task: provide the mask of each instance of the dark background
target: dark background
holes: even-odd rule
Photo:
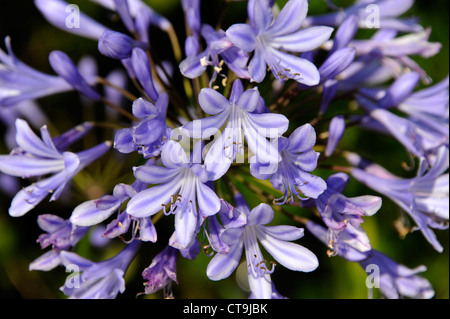
[[[78,179],[74,188],[79,197],[51,204],[44,201],[37,209],[20,218],[12,218],[8,214],[10,199],[6,195],[0,196],[0,298],[65,298],[64,294],[58,290],[67,275],[62,267],[50,272],[28,271],[28,264],[43,253],[35,241],[41,232],[36,223],[37,216],[42,213],[52,213],[67,218],[71,215],[72,199],[79,203],[93,179],[105,190],[111,189],[116,181],[114,177],[122,177],[129,166],[120,167],[116,161],[90,166],[87,174]],[[48,24],[34,6],[32,1],[0,1],[0,39],[11,35],[13,49],[16,55],[27,64],[45,73],[54,74],[48,62],[48,54],[55,49],[64,51],[76,62],[88,53],[98,62],[99,74],[104,75],[119,64],[100,55],[94,41],[68,34]],[[435,298],[441,299],[449,297],[448,231],[435,231],[445,250],[442,254],[436,252],[426,241],[420,232],[414,232],[401,240],[393,224],[402,214],[397,206],[385,199],[381,210],[373,217],[367,218],[363,226],[370,238],[373,247],[387,254],[397,261],[411,268],[424,264],[429,269],[422,275],[431,282],[436,292]],[[365,285],[365,273],[358,264],[348,262],[339,257],[329,258],[326,254],[326,248],[308,234],[298,242],[314,251],[320,260],[320,266],[316,271],[306,274],[290,271],[279,266],[272,277],[280,292],[292,298],[367,298],[368,291]],[[247,293],[236,284],[235,274],[219,282],[213,282],[207,279],[205,272],[209,258],[201,252],[196,260],[178,260],[178,284],[172,286],[175,298],[247,298]],[[409,13],[421,18],[423,26],[433,26],[430,41],[442,42],[441,53],[430,59],[416,58],[436,83],[448,75],[448,1],[417,1]],[[372,155],[372,159],[398,173],[403,172],[399,162],[407,160],[404,150],[392,139],[354,128],[346,133],[340,146]],[[77,93],[72,92],[41,99],[39,103],[55,121],[52,126],[62,132],[92,115],[102,117],[102,111],[88,107],[80,107],[80,99]],[[158,224],[159,239],[157,244],[145,246],[127,273],[127,291],[118,298],[134,298],[136,294],[143,291],[141,272],[147,266],[166,240],[174,221],[170,217]],[[179,31],[182,40],[183,24],[180,0],[147,0],[149,4],[157,11],[167,16]],[[101,260],[113,256],[121,246],[120,242],[101,248],[92,247],[87,239],[79,243],[77,250],[81,255],[94,260]],[[70,1],[79,5],[82,11],[103,23],[121,29],[121,24],[113,21],[114,17],[106,10],[88,1]],[[230,13],[224,21],[224,27],[235,21],[245,21],[245,3],[234,2],[229,6]],[[213,23],[219,14],[222,2],[206,0],[202,11],[203,21]],[[352,180],[345,192],[349,197],[375,193]],[[167,38],[155,31],[154,46],[162,56],[171,55],[170,51],[165,52]],[[309,14],[321,13],[326,9],[325,0],[311,0]],[[96,140],[101,140],[103,132],[94,131],[85,142],[91,144]],[[276,222],[292,223],[283,216],[278,216]],[[254,195],[242,190],[251,204]],[[100,177],[107,169],[110,176],[105,180]],[[353,1],[335,1],[336,4],[346,5]],[[0,148],[2,154],[9,152],[2,144]],[[148,297],[161,298],[161,292]],[[325,176],[331,172],[316,172]],[[375,290],[375,298],[380,295]],[[287,1],[279,1],[281,5]]]

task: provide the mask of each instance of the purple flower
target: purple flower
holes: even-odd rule
[[[277,167],[273,173],[271,168],[267,165],[260,163],[256,160],[251,161],[250,167],[252,175],[260,179],[269,179],[274,188],[284,193],[282,197],[274,201],[274,203],[281,205],[288,201],[292,204],[294,200],[294,196],[302,200],[309,198],[318,198],[327,187],[325,182],[321,178],[308,173],[316,169],[319,154],[313,150],[316,140],[316,134],[313,127],[308,124],[304,124],[292,133],[289,138],[283,137],[279,137],[275,142],[278,146],[278,150],[281,161],[275,164]]]
[[[437,239],[431,228],[444,229],[448,228],[449,212],[449,174],[445,173],[449,166],[448,149],[442,146],[436,156],[434,163],[430,166],[424,158],[421,159],[419,169],[416,177],[412,178],[401,178],[392,174],[378,165],[364,162],[358,156],[352,155],[348,158],[353,165],[360,166],[352,169],[352,176],[359,181],[378,192],[388,197],[412,217],[418,228],[437,251],[442,252],[443,248],[437,240]]]
[[[358,30],[357,22],[355,16],[350,16],[341,24],[337,30],[327,57],[318,69],[320,76],[320,80],[319,85],[322,85],[323,90],[320,110],[320,114],[324,114],[328,107],[335,97],[338,92],[339,84],[338,76],[346,70],[351,65],[352,65],[356,55],[356,49],[347,47],[350,41]],[[310,52],[303,56],[313,62],[314,57],[314,52]],[[302,89],[307,89],[307,86],[301,86]]]
[[[0,106],[11,106],[26,100],[33,100],[54,94],[73,90],[73,87],[63,78],[59,76],[49,75],[36,70],[30,67],[17,59],[12,50],[10,38],[6,36],[5,41],[8,55],[0,49]]]
[[[242,201],[238,201],[236,207],[247,215],[247,225],[236,228],[226,228],[221,235],[221,239],[230,247],[228,253],[216,253],[208,265],[207,270],[208,277],[212,280],[220,280],[229,276],[239,264],[241,257],[243,248],[245,247],[245,253],[248,269],[248,278],[251,292],[254,297],[258,299],[268,299],[272,298],[272,283],[270,274],[274,271],[275,264],[273,262],[271,270],[268,267],[258,244],[258,240],[267,251],[271,255],[282,265],[291,270],[307,272],[315,270],[318,265],[318,261],[315,255],[311,251],[300,245],[289,242],[303,237],[303,230],[292,226],[264,226],[272,221],[274,213],[271,207],[266,204],[261,204],[250,211],[247,205]]]
[[[126,128],[121,130],[116,133],[114,143],[114,147],[122,153],[129,153],[137,150],[144,158],[148,158],[159,155],[162,147],[170,135],[170,130],[166,125],[166,117],[169,100],[167,93],[162,93],[158,98],[155,104],[140,98],[133,102],[132,110],[133,114],[136,118],[141,119],[140,122],[130,128]]]
[[[142,166],[134,168],[135,177],[141,181],[153,185],[158,184],[140,192],[132,197],[127,206],[127,213],[135,217],[148,217],[162,210],[166,214],[175,213],[175,230],[177,239],[182,247],[186,247],[190,244],[198,230],[200,217],[213,215],[220,210],[220,201],[214,191],[205,184],[207,181],[204,177],[203,167],[194,159],[201,158],[201,147],[199,142],[191,154],[191,158],[187,157],[182,147],[178,142],[171,140],[164,145],[161,155],[161,159],[164,166]]]
[[[355,55],[355,48],[342,48],[331,53],[324,62],[319,68],[318,70],[320,74],[320,83],[324,83],[328,80],[331,80],[341,73],[353,62]]]
[[[69,3],[61,0],[34,0],[35,4],[38,10],[39,10],[49,23],[64,31],[95,40],[98,40],[107,28],[86,15],[84,13],[70,10]],[[76,13],[80,14],[78,18],[72,17]]]
[[[349,180],[348,174],[340,173],[335,173],[326,179],[327,189],[315,200],[309,200],[314,202],[323,221],[329,229],[329,244],[331,249],[337,249],[341,241],[347,243],[362,252],[369,251],[371,247],[369,238],[361,226],[364,216],[371,216],[377,212],[381,206],[382,201],[380,197],[367,195],[349,198],[341,194]],[[309,205],[309,202],[304,205]]]
[[[53,269],[62,263],[59,255],[62,251],[66,251],[75,246],[82,237],[86,234],[90,227],[80,227],[72,224],[69,220],[65,220],[55,215],[47,214],[43,214],[38,217],[38,224],[40,228],[46,232],[46,233],[40,235],[37,241],[40,245],[42,250],[51,245],[53,248],[29,264],[29,270],[35,270],[48,271]]]
[[[66,280],[65,285],[60,289],[71,299],[114,299],[119,294],[125,292],[125,285],[124,276],[126,271],[138,250],[140,246],[140,241],[134,241],[129,244],[117,255],[107,260],[96,263],[79,256],[72,252],[61,252],[61,259],[69,271],[77,271],[70,275]]]
[[[76,174],[105,153],[111,147],[111,142],[106,142],[93,147],[87,150],[78,153],[64,152],[58,149],[58,145],[53,142],[46,126],[41,127],[41,139],[34,133],[26,122],[17,118],[16,123],[17,132],[16,137],[16,142],[20,146],[9,155],[0,155],[0,170],[5,173],[11,175],[25,178],[50,174],[50,177],[43,178],[18,192],[12,201],[9,211],[11,216],[22,216],[39,204],[48,194],[52,194],[50,201],[57,200],[66,185]],[[65,144],[68,136],[59,140],[60,143]],[[86,130],[80,125],[78,128],[84,134]],[[68,138],[73,142],[73,135]],[[78,131],[77,137],[81,136]]]
[[[448,76],[440,82],[432,86],[413,92],[402,101],[397,104],[396,105],[399,110],[409,115],[411,120],[418,121],[433,128],[438,131],[448,134],[449,122],[449,76]]]
[[[216,31],[210,26],[205,24],[201,28],[201,34],[206,41],[207,45],[206,49],[198,54],[198,40],[192,38],[188,38],[187,43],[187,51],[194,51],[189,55],[179,65],[181,73],[186,77],[191,78],[195,78],[203,74],[208,66],[212,66],[214,69],[214,73],[211,78],[210,85],[213,83],[217,76],[221,72],[223,67],[220,58],[222,58],[226,66],[240,78],[249,79],[250,77],[247,70],[248,54],[233,45],[233,44],[226,36],[225,32],[221,30]]]
[[[169,285],[173,281],[177,283],[176,268],[176,263],[179,251],[171,246],[165,246],[167,247],[156,256],[155,256],[151,263],[142,273],[143,278],[146,280],[145,284],[145,294],[151,294],[156,292],[159,290],[164,288]]]
[[[340,240],[336,240],[330,237],[330,231],[328,227],[324,227],[312,221],[308,220],[305,226],[312,234],[330,249],[327,253],[328,256],[334,256],[338,255],[349,261],[358,262],[367,259],[372,253],[373,249],[361,251],[359,248],[354,246],[352,241]]]
[[[256,87],[244,91],[241,80],[235,80],[229,100],[215,90],[208,88],[202,89],[199,95],[199,102],[203,110],[212,116],[190,122],[182,127],[192,138],[198,138],[209,139],[213,134],[215,138],[205,157],[205,167],[209,175],[209,180],[216,180],[225,174],[233,161],[236,160],[237,155],[244,156],[244,136],[248,147],[260,162],[273,164],[279,162],[277,148],[266,139],[280,137],[288,129],[288,120],[284,115],[269,113],[255,113],[256,109],[264,102]],[[218,130],[225,125],[222,134],[217,136]]]
[[[305,0],[289,0],[278,16],[274,17],[268,0],[249,2],[249,16],[250,24],[233,24],[226,32],[229,39],[238,47],[247,52],[255,51],[249,65],[249,72],[253,81],[262,82],[265,78],[267,66],[278,80],[293,79],[306,85],[315,85],[319,83],[320,76],[316,66],[307,60],[284,52],[304,52],[314,50],[328,40],[333,30],[329,27],[313,27],[299,30],[306,17],[309,3]]]
[[[230,247],[222,240],[221,235],[226,228],[238,228],[245,225],[247,222],[247,214],[243,211],[233,206],[221,198],[221,207],[219,211],[216,215],[208,217],[207,222],[208,229],[206,231],[206,224],[205,227],[205,233],[207,237],[209,242],[209,246],[216,252],[228,254]],[[235,197],[235,202],[243,201],[242,195],[236,192]]]
[[[145,187],[137,187],[136,184],[143,184],[138,181],[133,185],[120,184],[116,185],[113,191],[113,195],[106,195],[98,199],[87,201],[77,206],[72,213],[70,219],[73,224],[83,226],[90,226],[98,224],[110,217],[113,213],[119,210],[123,203],[130,199],[140,190],[145,189]],[[134,221],[131,240],[134,240],[138,232],[140,234],[138,239],[142,241],[147,241],[156,242],[157,238],[156,230],[150,218],[149,217],[135,218],[128,215],[125,209],[124,213],[119,213],[117,218],[110,223],[104,233],[104,237],[111,238],[116,237],[125,233],[128,231],[131,221]]]

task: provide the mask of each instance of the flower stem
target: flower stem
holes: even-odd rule
[[[97,82],[103,85],[109,86],[110,87],[116,90],[122,94],[124,96],[131,101],[135,101],[137,98],[137,97],[128,91],[112,83],[106,79],[102,77],[98,76],[97,78]]]
[[[128,112],[121,108],[117,105],[110,101],[104,97],[101,100],[103,103],[120,113],[122,115],[128,118],[133,121],[139,121],[138,119]]]

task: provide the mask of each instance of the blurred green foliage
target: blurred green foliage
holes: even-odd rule
[[[52,213],[66,218],[70,217],[72,205],[63,203],[43,203],[35,210],[20,218],[12,218],[7,214],[10,198],[0,195],[0,298],[65,298],[59,289],[67,275],[62,267],[50,272],[28,271],[28,264],[43,253],[36,240],[41,232],[36,223],[37,216],[42,213]],[[75,62],[88,53],[98,61],[99,74],[103,75],[119,64],[98,54],[96,43],[61,31],[48,24],[34,7],[32,1],[0,1],[0,39],[11,35],[13,48],[17,56],[32,67],[47,73],[53,73],[48,62],[48,54],[55,49],[64,50]],[[388,199],[384,199],[383,206],[375,216],[365,219],[363,226],[371,239],[372,246],[412,269],[421,264],[428,266],[423,276],[433,284],[438,299],[449,298],[449,231],[436,231],[437,235],[445,250],[440,255],[425,240],[419,231],[411,233],[404,238],[400,237],[394,224],[403,214],[398,207]],[[321,264],[316,271],[307,274],[294,272],[278,267],[272,277],[280,293],[293,298],[321,298],[356,299],[367,298],[368,292],[365,283],[366,274],[358,264],[348,262],[339,257],[327,257],[326,247],[307,234],[299,242],[315,252]],[[214,282],[207,279],[205,271],[210,258],[201,252],[196,260],[179,259],[178,265],[178,284],[172,284],[173,293],[176,298],[247,298],[248,293],[237,284],[236,273],[221,282]],[[442,42],[442,51],[431,59],[416,58],[436,83],[448,75],[448,5],[449,1],[417,1],[409,13],[420,18],[424,27],[432,26],[430,41]],[[345,134],[341,144],[342,148],[360,152],[396,173],[405,173],[400,162],[409,160],[403,148],[390,138],[381,136],[352,127]],[[92,109],[80,107],[80,100],[75,92],[42,99],[39,102],[53,120],[53,127],[62,132],[94,113]],[[158,223],[158,243],[144,246],[139,256],[132,264],[126,276],[127,290],[118,298],[133,298],[143,290],[142,270],[149,265],[154,255],[161,250],[172,231],[173,219],[169,216]],[[82,200],[86,188],[94,181],[107,191],[121,178],[120,182],[126,182],[125,173],[128,168],[127,163],[120,166],[120,159],[92,166],[77,181],[74,187],[80,197],[71,200]],[[149,5],[169,18],[177,29],[181,40],[184,32],[180,0],[145,0]],[[122,246],[121,241],[115,241],[105,248],[91,246],[87,236],[77,245],[76,250],[80,255],[93,260],[101,260],[113,256]],[[112,14],[89,1],[70,1],[79,5],[82,11],[103,23],[123,28]],[[227,8],[227,14],[223,21],[224,28],[235,22],[244,22],[246,14],[246,2],[231,2]],[[223,1],[204,0],[205,5],[202,14],[206,23],[214,24],[221,12]],[[244,182],[234,181],[252,208],[261,201]],[[344,192],[348,197],[375,193],[352,180]],[[325,0],[311,0],[309,14],[325,12],[327,8]],[[163,54],[171,54],[163,49],[169,41],[156,31],[157,40],[151,43]],[[274,223],[293,224],[285,215],[277,214]],[[350,0],[334,1],[335,5],[347,5],[354,2]],[[88,143],[92,143],[99,136],[90,134]],[[315,172],[324,177],[330,175],[328,171]],[[162,298],[160,292],[145,298]],[[106,170],[109,175],[107,180],[101,180]],[[304,119],[300,118],[293,125],[300,125]],[[4,146],[0,146],[3,154],[8,152]],[[287,0],[279,0],[281,7]],[[379,292],[375,291],[375,297],[380,297]]]

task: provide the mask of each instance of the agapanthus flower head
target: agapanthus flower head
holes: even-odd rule
[[[140,264],[131,262],[145,252],[152,260],[147,268],[136,271],[145,285],[136,296],[162,291],[164,298],[176,297],[184,275],[194,276],[194,268],[213,281],[225,279],[236,270],[236,281],[250,299],[286,299],[279,291],[274,272],[281,267],[305,273],[314,271],[319,263],[314,252],[294,241],[304,237],[302,225],[328,247],[327,257],[338,256],[360,265],[373,279],[383,298],[431,298],[435,295],[429,281],[419,275],[425,268],[408,269],[371,247],[377,243],[386,244],[381,222],[376,240],[362,223],[381,209],[383,197],[391,200],[407,213],[394,223],[401,236],[406,235],[408,216],[438,252],[444,251],[433,230],[449,228],[449,123],[449,76],[431,86],[433,79],[420,60],[435,57],[443,45],[431,37],[432,26],[420,26],[417,18],[402,17],[413,5],[413,0],[359,0],[342,9],[329,0],[324,1],[329,10],[324,15],[308,16],[309,0],[229,0],[221,1],[181,0],[179,11],[162,2],[154,9],[145,0],[91,0],[92,9],[60,0],[34,0],[35,7],[49,23],[65,32],[69,39],[73,34],[95,41],[94,47],[79,46],[76,51],[84,54],[77,63],[59,47],[49,49],[48,62],[55,75],[46,74],[20,61],[12,51],[10,37],[5,37],[6,51],[0,50],[0,120],[10,154],[0,156],[0,190],[11,196],[9,216],[17,217],[45,206],[37,207],[48,195],[50,203],[57,200],[60,214],[71,213],[70,217],[54,215],[54,211],[39,212],[37,222],[43,232],[36,241],[43,251],[30,265],[30,270],[50,271],[61,265],[70,273],[60,290],[69,298],[115,298],[125,291],[125,281]],[[392,145],[405,148],[414,166],[402,175],[367,160],[378,147],[380,135],[386,135]],[[177,267],[177,262],[196,259],[203,252],[207,267]],[[107,8],[100,23],[81,11]],[[78,97],[66,104],[49,96],[65,92]],[[170,16],[184,20],[173,23],[160,13],[160,5],[170,7]],[[368,129],[374,140],[360,141],[360,130]],[[57,136],[49,133],[68,126],[72,128]],[[375,195],[361,195],[364,186],[373,189]],[[184,290],[180,296],[191,296],[192,291]],[[230,296],[227,288],[217,296]],[[41,41],[39,31],[32,42]],[[72,102],[79,102],[81,109],[75,109]],[[58,117],[66,109],[70,116]]]
[[[333,28],[323,26],[300,29],[308,10],[308,2],[304,0],[289,0],[275,19],[268,0],[249,1],[249,16],[250,24],[235,24],[226,30],[227,37],[238,47],[245,51],[254,53],[249,65],[249,72],[252,80],[256,82],[262,82],[266,75],[266,70],[269,68],[277,79],[284,81],[288,79],[293,79],[306,85],[317,85],[320,79],[319,73],[315,65],[309,61],[285,52],[305,52],[317,49],[321,45],[328,40],[331,35]]]
[[[314,271],[318,265],[317,257],[308,249],[300,245],[290,242],[303,237],[303,230],[292,226],[264,226],[272,221],[274,213],[271,207],[266,204],[261,204],[250,210],[242,197],[238,195],[236,199],[236,208],[247,214],[247,224],[243,226],[234,228],[232,227],[225,229],[221,235],[221,239],[229,246],[229,253],[217,252],[208,265],[207,274],[211,280],[220,280],[229,276],[239,264],[244,247],[248,271],[248,279],[251,292],[256,299],[272,299],[272,282],[270,274],[274,271],[275,263],[269,266],[263,256],[258,242],[282,265],[291,270],[306,272]]]

